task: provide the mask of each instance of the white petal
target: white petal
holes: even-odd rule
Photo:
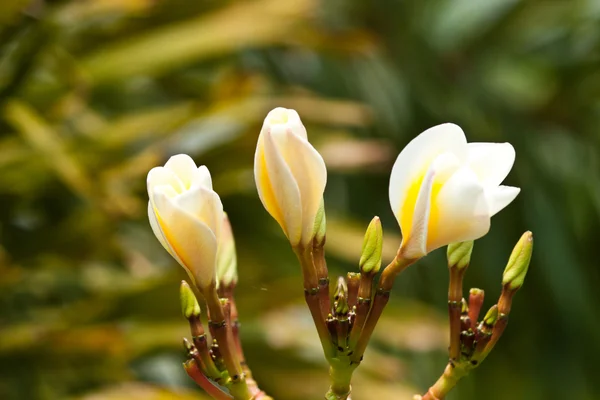
[[[162,185],[171,186],[177,193],[181,193],[184,189],[183,185],[179,178],[175,174],[174,172],[169,169],[162,167],[155,167],[150,170],[147,176],[147,188],[148,194],[151,200],[156,186],[164,186]]]
[[[327,180],[327,173],[325,164],[323,159],[310,143],[300,137],[289,132],[278,133],[272,133],[272,137],[280,153],[284,159],[292,174],[298,187],[300,193],[302,212],[302,243],[307,244],[312,239],[313,235],[315,218],[321,204]]]
[[[401,208],[411,184],[421,176],[424,176],[434,159],[441,154],[446,152],[454,154],[461,162],[466,159],[466,138],[461,128],[455,124],[447,123],[430,128],[413,139],[400,153],[393,167],[390,179],[389,193],[390,205],[398,221],[401,222]]]
[[[260,133],[255,154],[254,169],[254,175],[259,197],[265,208],[270,214],[279,224],[287,235],[283,213],[275,195],[272,182],[268,172],[264,148],[264,139],[265,133]]]
[[[194,173],[197,169],[196,164],[190,156],[186,154],[178,154],[170,158],[165,165],[165,168],[169,169],[175,173],[178,178],[179,178],[186,189],[190,187],[192,183],[193,179]]]
[[[468,149],[468,165],[477,175],[484,186],[498,186],[506,177],[510,171],[515,161],[515,151],[513,147],[510,143],[469,143],[467,147]]]
[[[424,178],[419,191],[412,216],[411,227],[409,232],[402,231],[403,237],[401,247],[404,257],[411,259],[417,259],[427,254],[427,245],[428,223],[430,214],[431,198],[432,191],[435,174],[435,170],[432,166],[427,172]]]
[[[149,200],[148,207],[148,215],[151,227],[153,232],[161,244],[167,251],[178,263],[182,263],[171,247],[167,241],[158,221],[156,213],[153,207],[151,202]]]
[[[157,211],[161,218],[159,222],[166,240],[170,244],[180,263],[202,289],[215,280],[216,272],[216,263],[217,241],[215,236],[209,227],[197,218],[180,207],[170,198],[159,189],[154,194]]]
[[[280,150],[288,150],[285,148],[280,149],[275,142],[270,132],[266,132],[263,137],[264,141],[264,154],[266,165],[266,172],[272,188],[275,199],[282,213],[283,223],[282,227],[293,246],[301,241],[302,234],[302,207],[299,189],[294,177],[291,172],[289,167],[286,163]]]
[[[203,165],[194,171],[192,179],[191,187],[200,186],[204,187],[211,190],[213,189],[212,183],[212,179],[209,171],[207,167]]]
[[[204,187],[198,186],[194,187],[173,199],[176,205],[197,218],[209,227],[214,232],[216,237],[220,239],[220,231],[224,216],[222,203],[217,193]]]
[[[263,130],[265,130],[276,133],[284,132],[288,131],[306,140],[307,140],[307,135],[306,130],[297,112],[292,109],[287,109],[279,107],[274,109],[268,113],[263,126]]]
[[[486,234],[490,226],[490,216],[484,190],[474,172],[464,166],[458,170],[443,185],[437,194],[434,190],[428,228],[427,247],[428,252],[445,245],[451,243],[477,239]]]
[[[486,190],[486,196],[491,217],[500,211],[513,201],[520,192],[520,188],[507,186],[499,186],[487,189]]]

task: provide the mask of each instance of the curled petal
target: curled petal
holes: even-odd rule
[[[435,175],[435,170],[433,167],[428,170],[423,179],[417,196],[413,212],[411,215],[410,228],[403,228],[402,231],[403,240],[401,246],[403,254],[407,259],[417,259],[427,254],[427,246],[428,228],[430,216],[431,200]]]
[[[169,254],[177,260],[181,264],[182,262],[180,261],[168,242],[161,228],[157,217],[156,212],[153,207],[151,202],[149,200],[148,205],[148,215],[150,224],[153,232],[161,244]]]
[[[276,145],[279,153],[283,158],[291,173],[299,190],[301,201],[301,225],[302,227],[301,242],[306,245],[313,238],[315,219],[316,215],[319,210],[322,201],[327,179],[327,173],[325,164],[323,159],[310,143],[300,137],[289,132],[283,132],[280,134],[272,134],[273,141]]]
[[[467,164],[477,175],[483,186],[498,186],[506,177],[512,168],[515,160],[515,151],[513,147],[510,143],[470,143],[467,145],[468,151],[468,155]]]
[[[257,185],[261,199],[266,209],[279,223],[290,241],[294,245],[300,242],[302,234],[302,207],[299,189],[289,167],[277,146],[270,132],[264,132],[259,139],[259,145],[257,149],[258,165]],[[281,150],[288,151],[285,148]]]
[[[486,196],[489,208],[490,216],[494,215],[500,211],[513,201],[520,192],[520,188],[513,187],[509,186],[500,186],[486,189]]]
[[[173,171],[164,167],[155,167],[150,170],[147,176],[147,188],[149,197],[152,202],[152,198],[155,186],[171,186],[177,193],[181,193],[184,189],[184,187],[181,181]]]
[[[210,190],[213,190],[212,179],[210,173],[207,167],[203,165],[196,169],[193,173],[191,187],[199,186],[204,187]]]
[[[466,157],[466,138],[461,128],[454,124],[448,123],[430,128],[413,139],[400,153],[393,167],[390,179],[389,194],[390,203],[397,220],[401,223],[402,217],[402,207],[413,183],[421,177],[425,176],[427,170],[436,157],[444,153],[452,153],[462,162]]]
[[[179,154],[171,157],[166,163],[164,168],[168,169],[174,172],[180,180],[185,188],[190,188],[194,177],[194,173],[197,169],[196,164],[190,156],[186,154]]]
[[[207,225],[178,205],[159,187],[154,194],[156,208],[160,217],[158,221],[165,238],[176,255],[176,259],[188,272],[201,290],[215,280],[216,268],[217,241],[215,235]]]
[[[220,237],[222,223],[224,216],[222,203],[217,193],[202,186],[196,186],[173,199],[174,203],[182,209],[205,224],[214,232],[216,237]]]
[[[295,110],[278,107],[268,113],[263,126],[263,131],[268,131],[275,133],[290,132],[307,141],[307,132],[298,114]]]
[[[490,215],[484,190],[474,172],[465,167],[460,167],[443,185],[436,196],[432,200],[427,239],[427,250],[430,251],[450,243],[467,241],[478,239],[488,232],[490,225]]]

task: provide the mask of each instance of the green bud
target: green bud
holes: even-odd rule
[[[314,232],[314,241],[315,245],[320,246],[324,246],[326,237],[326,217],[323,200],[321,200],[321,204],[317,213],[315,217]]]
[[[189,285],[186,281],[182,281],[180,288],[180,297],[182,312],[184,316],[188,320],[193,317],[199,317],[201,312],[199,304],[193,291]]]
[[[382,226],[379,217],[375,216],[371,221],[365,233],[359,266],[361,273],[375,275],[381,267],[381,262],[383,238]]]
[[[514,248],[512,252],[507,265],[504,271],[503,276],[502,284],[512,290],[517,290],[522,287],[526,275],[528,270],[531,259],[533,247],[533,236],[531,232],[527,231],[522,236]]]
[[[463,298],[462,297],[461,304],[461,314],[464,314],[469,312],[469,307],[467,301]]]
[[[468,267],[470,262],[472,252],[474,244],[474,241],[468,241],[464,242],[453,243],[449,244],[447,248],[447,253],[448,267],[462,269]]]
[[[349,306],[347,301],[348,297],[348,290],[346,282],[343,277],[339,277],[335,292],[334,298],[335,300],[334,304],[335,314],[339,316],[346,316],[349,312]]]
[[[217,281],[219,285],[228,286],[237,283],[238,278],[237,267],[237,258],[233,233],[229,219],[225,212],[221,233],[221,236],[217,256]]]
[[[495,305],[489,309],[485,316],[483,320],[484,324],[489,326],[493,326],[496,322],[498,318],[498,307],[499,306]]]

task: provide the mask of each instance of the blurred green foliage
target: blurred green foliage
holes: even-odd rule
[[[326,390],[326,375],[316,336],[302,298],[299,269],[278,227],[261,207],[252,179],[253,152],[262,118],[274,106],[297,108],[328,165],[328,252],[331,272],[356,271],[363,231],[373,215],[381,215],[385,233],[384,256],[394,255],[400,234],[387,202],[387,180],[396,154],[416,133],[448,120],[462,125],[470,141],[511,141],[517,150],[517,163],[507,182],[523,189],[516,202],[494,218],[491,232],[476,244],[466,286],[486,288],[489,306],[499,293],[501,274],[513,245],[525,229],[534,231],[536,246],[529,276],[515,303],[508,330],[488,360],[457,388],[450,399],[594,399],[600,396],[593,355],[600,355],[598,239],[600,232],[600,2],[592,0],[549,1],[517,0],[329,0],[194,1],[190,0],[2,0],[0,10],[0,399],[202,399],[180,367],[184,356],[179,344],[188,329],[179,312],[178,279],[185,277],[153,237],[146,219],[145,173],[175,153],[185,152],[210,168],[237,235],[240,264],[239,300],[246,355],[260,385],[277,399],[319,398]],[[444,369],[446,354],[445,312],[447,276],[443,251],[437,251],[403,274],[355,381],[355,400],[404,398],[426,389]]]

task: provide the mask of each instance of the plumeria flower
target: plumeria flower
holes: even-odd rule
[[[451,243],[478,239],[489,231],[491,217],[507,206],[520,192],[519,188],[500,185],[512,168],[515,158],[514,148],[508,143],[468,143],[461,128],[455,124],[447,123],[430,128],[412,140],[400,153],[393,167],[390,180],[389,196],[392,209],[400,225],[402,236],[401,252],[404,257],[414,259],[422,257],[432,250]]]
[[[188,273],[201,291],[215,282],[217,250],[224,216],[222,203],[217,193],[213,191],[211,176],[205,165],[198,168],[189,155],[179,154],[170,158],[164,167],[154,167],[147,175],[147,186],[149,198],[148,213],[151,227],[158,240],[169,253]]]
[[[315,234],[315,219],[321,203],[326,184],[327,174],[325,164],[321,156],[308,141],[306,131],[297,112],[291,109],[277,108],[267,114],[259,136],[255,156],[254,173],[259,196],[265,208],[279,224],[293,246],[308,246]]]

